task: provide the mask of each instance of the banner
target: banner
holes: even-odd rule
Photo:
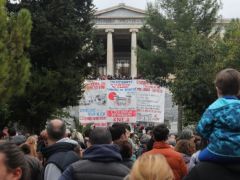
[[[132,80],[109,80],[107,83],[108,101],[107,118],[109,123],[116,122],[135,123],[136,121],[136,81]]]
[[[164,121],[164,113],[165,89],[160,87],[160,86],[153,84],[151,84],[145,80],[137,80],[137,121],[144,122],[163,123]]]
[[[84,95],[80,102],[79,115],[80,119],[79,119],[82,124],[93,123],[97,126],[107,126],[107,123],[122,122],[128,123],[145,122],[149,122],[160,123],[164,122],[164,103],[165,93],[164,88],[157,85],[151,84],[144,80],[93,80],[91,81],[86,81],[85,90]]]
[[[107,100],[106,83],[105,79],[101,81],[86,81],[85,84],[85,91],[83,97],[80,101],[79,116],[81,124],[94,123],[100,124],[100,126],[105,126],[101,124],[106,124],[107,118],[106,119]]]

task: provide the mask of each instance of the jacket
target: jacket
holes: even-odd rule
[[[184,179],[185,180],[235,180],[239,179],[240,175],[240,165],[238,164],[226,165],[209,162],[199,162],[189,173]]]
[[[182,154],[177,152],[169,145],[163,141],[159,141],[161,142],[155,142],[151,151],[146,152],[146,154],[162,154],[166,159],[169,165],[173,171],[175,178],[175,180],[181,180],[187,173],[187,168],[183,159],[183,158]]]
[[[79,180],[77,179],[86,180],[122,180],[129,172],[129,168],[122,164],[122,158],[120,153],[119,148],[117,145],[109,144],[102,144],[100,145],[94,145],[89,148],[84,152],[83,156],[83,160],[81,160],[73,164],[66,170],[64,172],[62,175],[59,179],[60,180]]]
[[[44,180],[52,179],[50,180],[59,179],[54,177],[60,176],[63,171],[71,164],[79,160],[80,159],[79,155],[75,152],[74,151],[74,147],[75,149],[76,145],[71,143],[65,142],[58,142],[54,144],[45,148],[43,151],[43,155],[46,159],[47,160],[45,165],[44,173]]]
[[[214,103],[210,105],[203,115],[197,127],[197,131],[205,138],[209,140],[209,143],[207,147],[209,151],[217,155],[220,155],[232,157],[240,157],[240,132],[239,134],[240,128],[240,101],[235,97],[223,97],[217,99]]]

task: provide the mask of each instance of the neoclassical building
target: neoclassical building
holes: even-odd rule
[[[139,9],[127,6],[123,3],[106,9],[95,12],[95,28],[97,31],[97,36],[101,41],[103,43],[106,50],[106,64],[104,63],[100,64],[99,71],[100,75],[118,75],[132,77],[137,77],[137,58],[136,54],[137,44],[137,34],[139,30],[144,24],[145,12],[144,10]]]
[[[104,61],[99,64],[99,75],[117,75],[129,77],[137,77],[137,57],[136,53],[137,45],[137,34],[142,26],[143,26],[146,14],[145,10],[139,9],[125,5],[124,3],[121,3],[112,7],[97,11],[95,14],[95,28],[97,33],[97,37],[104,46],[106,53],[104,59]],[[229,18],[219,21],[215,24],[221,27],[222,31],[221,35],[223,36],[224,32],[224,26],[230,22]]]

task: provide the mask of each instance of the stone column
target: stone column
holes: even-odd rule
[[[138,29],[130,29],[131,35],[131,77],[133,78],[137,77],[137,53],[136,55],[137,51],[137,35]]]
[[[109,75],[113,76],[114,74],[114,68],[113,53],[113,39],[112,34],[114,31],[114,29],[106,29],[105,32],[107,32],[107,75]]]

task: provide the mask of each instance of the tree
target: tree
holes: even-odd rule
[[[10,98],[15,95],[20,95],[24,93],[26,83],[28,82],[30,74],[30,68],[31,66],[26,50],[30,45],[30,35],[32,27],[31,15],[27,9],[21,9],[16,15],[8,13],[5,7],[5,0],[0,0],[0,98],[0,126],[6,125],[6,116],[9,116],[8,110],[8,106],[7,104]]]
[[[17,6],[9,5],[9,8],[13,11],[17,11],[19,7],[27,8],[32,13],[33,23],[33,28],[31,36],[32,40],[31,46],[29,51],[32,65],[32,75],[30,81],[27,85],[26,92],[23,96],[19,96],[12,100],[11,105],[11,109],[15,111],[11,118],[17,120],[30,129],[35,130],[39,130],[44,127],[46,121],[53,116],[56,111],[65,107],[77,105],[82,93],[83,82],[90,70],[87,66],[87,63],[93,59],[94,51],[94,47],[92,42],[93,36],[93,27],[92,20],[94,11],[94,7],[91,0],[85,0],[81,1],[77,0],[52,0],[48,1],[44,0],[23,0]]]
[[[210,102],[212,102],[216,96],[213,83],[215,72],[215,67],[218,57],[216,48],[216,42],[219,38],[218,28],[214,31],[215,24],[218,17],[217,14],[220,6],[217,0],[158,0],[155,4],[151,3],[148,6],[148,16],[146,19],[146,23],[140,34],[139,62],[138,65],[144,76],[157,83],[164,86],[168,86],[173,93],[175,102],[179,105],[183,107],[183,113],[185,116],[185,123],[188,123],[192,121],[197,121],[200,115]]]
[[[220,57],[219,60],[218,65],[218,69],[230,68],[234,68],[240,70],[240,60],[239,62],[240,56],[240,21],[237,19],[233,19],[230,23],[225,26],[225,30],[224,37],[219,41],[218,45],[218,49]]]

